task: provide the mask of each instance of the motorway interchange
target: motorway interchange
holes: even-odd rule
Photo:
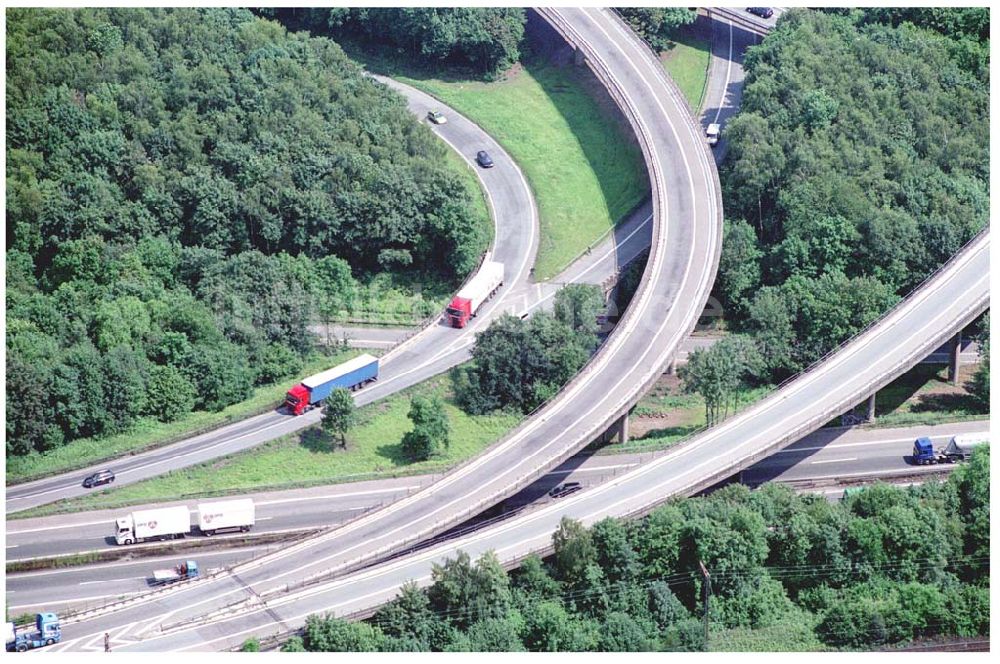
[[[391,597],[402,580],[426,583],[429,563],[462,548],[472,554],[494,548],[504,561],[547,547],[548,537],[562,513],[589,523],[604,515],[633,515],[676,493],[692,493],[749,467],[746,473],[775,473],[771,460],[817,453],[805,466],[827,465],[831,475],[853,471],[841,465],[860,458],[821,458],[808,439],[765,461],[769,454],[821,426],[831,416],[844,411],[936,348],[985,309],[988,297],[988,235],[980,236],[931,282],[854,342],[745,413],[654,459],[592,457],[570,473],[552,476],[552,470],[626,413],[676,353],[702,310],[718,256],[721,216],[717,177],[699,128],[648,53],[611,14],[599,10],[545,10],[541,14],[581,53],[618,102],[640,139],[653,185],[652,221],[640,217],[633,228],[639,251],[643,236],[653,243],[647,271],[632,306],[599,353],[556,400],[479,458],[437,482],[412,477],[401,485],[372,488],[385,494],[344,496],[332,518],[334,525],[372,506],[372,497],[388,500],[408,495],[322,536],[116,610],[79,617],[63,630],[67,639],[57,649],[91,648],[97,635],[111,631],[119,649],[216,649],[235,645],[248,635],[298,625],[309,612],[331,610],[344,615],[366,610]],[[475,329],[482,329],[491,314],[512,307],[515,312],[535,307],[547,295],[528,281],[527,267],[537,244],[535,210],[524,180],[498,146],[489,147],[499,166],[481,175],[490,194],[498,233],[494,256],[518,268],[472,329],[458,331],[433,325],[386,354],[384,380],[359,393],[359,403],[371,401],[449,367],[466,357]],[[158,474],[180,457],[185,465],[254,445],[319,419],[309,415],[294,420],[271,413],[129,462],[117,470],[128,481]],[[386,556],[460,523],[503,499],[514,503],[525,487],[613,470],[618,472],[600,486],[556,501],[542,500],[535,509],[448,542],[372,567]],[[78,494],[80,472],[8,490],[7,512]],[[8,559],[46,551],[37,531],[8,534]],[[120,563],[96,568],[115,593],[137,592],[129,567]],[[72,530],[77,539],[55,536],[60,546],[80,552],[101,539],[95,523]],[[58,589],[48,602],[66,598],[83,583],[72,569],[45,586]],[[601,248],[589,266],[571,268],[597,277],[623,257]],[[31,607],[33,590],[22,591],[8,579],[8,605]],[[280,501],[270,514],[266,498],[259,502],[266,529],[277,525]],[[426,115],[428,104],[439,104],[407,94],[414,112]],[[879,440],[838,443],[872,451],[883,445]],[[224,552],[207,565],[225,566],[235,561]],[[452,132],[463,120],[452,113],[446,131]],[[670,126],[671,132],[651,132],[651,126]],[[894,447],[912,431],[891,438]],[[482,146],[484,138],[474,134],[468,140]],[[276,574],[271,561],[286,571]]]

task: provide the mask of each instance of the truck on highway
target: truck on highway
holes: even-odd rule
[[[6,652],[24,652],[28,650],[58,643],[61,639],[61,631],[59,618],[54,612],[37,613],[33,629],[18,633],[15,624],[8,621],[6,632]]]
[[[120,545],[128,545],[154,539],[170,539],[187,536],[192,530],[190,511],[185,505],[132,512],[116,520],[115,541]],[[232,500],[198,504],[196,510],[199,530],[208,537],[225,530],[248,532],[255,523],[255,506],[252,499],[236,499]]]
[[[183,580],[197,578],[199,575],[199,569],[196,561],[189,560],[174,567],[165,569],[154,570],[153,575],[153,585],[163,585]]]
[[[202,533],[208,536],[213,535],[217,532],[227,530],[237,530],[241,532],[248,532],[255,522],[255,507],[252,499],[238,499],[226,501],[199,504],[197,509],[198,515],[198,526]]]
[[[116,519],[115,536],[116,543],[120,545],[128,545],[149,540],[162,539],[171,539],[185,536],[191,529],[189,509],[185,506],[169,507],[136,511]]]
[[[482,304],[492,297],[503,284],[504,276],[504,265],[499,262],[487,260],[483,263],[475,276],[455,295],[446,309],[447,320],[452,327],[459,328],[465,327],[471,318],[475,316]]]
[[[961,434],[952,437],[944,449],[935,449],[930,438],[924,437],[918,438],[914,443],[912,458],[914,464],[925,465],[949,463],[954,463],[968,460],[974,448],[982,444],[989,444],[989,432],[985,433]]]
[[[338,387],[353,390],[377,379],[379,374],[379,359],[368,354],[363,354],[340,365],[309,377],[288,391],[285,401],[288,410],[294,415],[299,415],[315,407]]]

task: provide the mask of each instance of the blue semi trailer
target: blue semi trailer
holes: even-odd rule
[[[990,432],[963,434],[954,436],[945,448],[936,450],[930,438],[924,437],[915,440],[911,458],[914,464],[922,465],[954,463],[968,460],[974,448],[980,445],[989,443]]]
[[[331,394],[334,389],[339,388],[354,390],[378,378],[379,368],[379,359],[368,354],[363,354],[336,367],[307,378],[287,392],[285,403],[292,414],[299,415],[314,407]]]

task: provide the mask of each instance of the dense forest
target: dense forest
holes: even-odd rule
[[[525,10],[519,7],[447,7],[360,8],[334,7],[302,9],[265,9],[262,13],[271,14],[290,25],[300,26],[317,34],[330,34],[336,38],[363,39],[370,43],[390,47],[421,61],[468,71],[475,76],[489,80],[498,76],[519,60],[526,19]]]
[[[745,61],[746,79],[741,111],[727,127],[729,153],[721,171],[728,220],[716,291],[724,305],[729,325],[754,337],[763,361],[759,378],[765,382],[780,380],[800,370],[884,312],[987,225],[989,210],[989,93],[988,18],[981,10],[861,10],[840,14],[790,10],[763,43],[748,50]]]
[[[398,597],[365,622],[353,623],[330,617],[310,616],[303,633],[283,645],[285,651],[522,651],[775,650],[872,649],[924,637],[989,635],[989,449],[984,447],[945,481],[907,487],[878,484],[856,491],[836,504],[817,494],[797,494],[786,486],[771,483],[755,491],[734,484],[705,497],[673,500],[640,521],[601,520],[588,529],[566,518],[553,536],[554,556],[544,561],[532,555],[509,575],[492,552],[473,562],[464,553],[433,569],[433,584],[425,590],[405,585]],[[702,623],[703,591],[702,563],[710,575],[710,631],[706,645]]]
[[[487,229],[460,177],[446,166],[445,148],[408,112],[402,97],[366,77],[330,39],[308,37],[239,9],[11,9],[7,15],[7,453],[20,455],[48,449],[75,438],[121,432],[146,415],[169,421],[195,408],[216,410],[246,397],[251,387],[295,373],[311,344],[306,323],[348,310],[377,292],[414,284],[455,286],[475,264],[485,246]]]

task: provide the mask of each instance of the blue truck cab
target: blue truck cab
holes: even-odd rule
[[[921,465],[929,463],[934,463],[937,459],[933,448],[933,444],[930,438],[922,437],[915,440],[912,454],[913,462]]]
[[[61,630],[58,616],[53,612],[37,613],[34,631],[17,633],[13,623],[8,623],[8,633],[6,647],[7,651],[24,652],[28,650],[58,643],[61,638]]]

